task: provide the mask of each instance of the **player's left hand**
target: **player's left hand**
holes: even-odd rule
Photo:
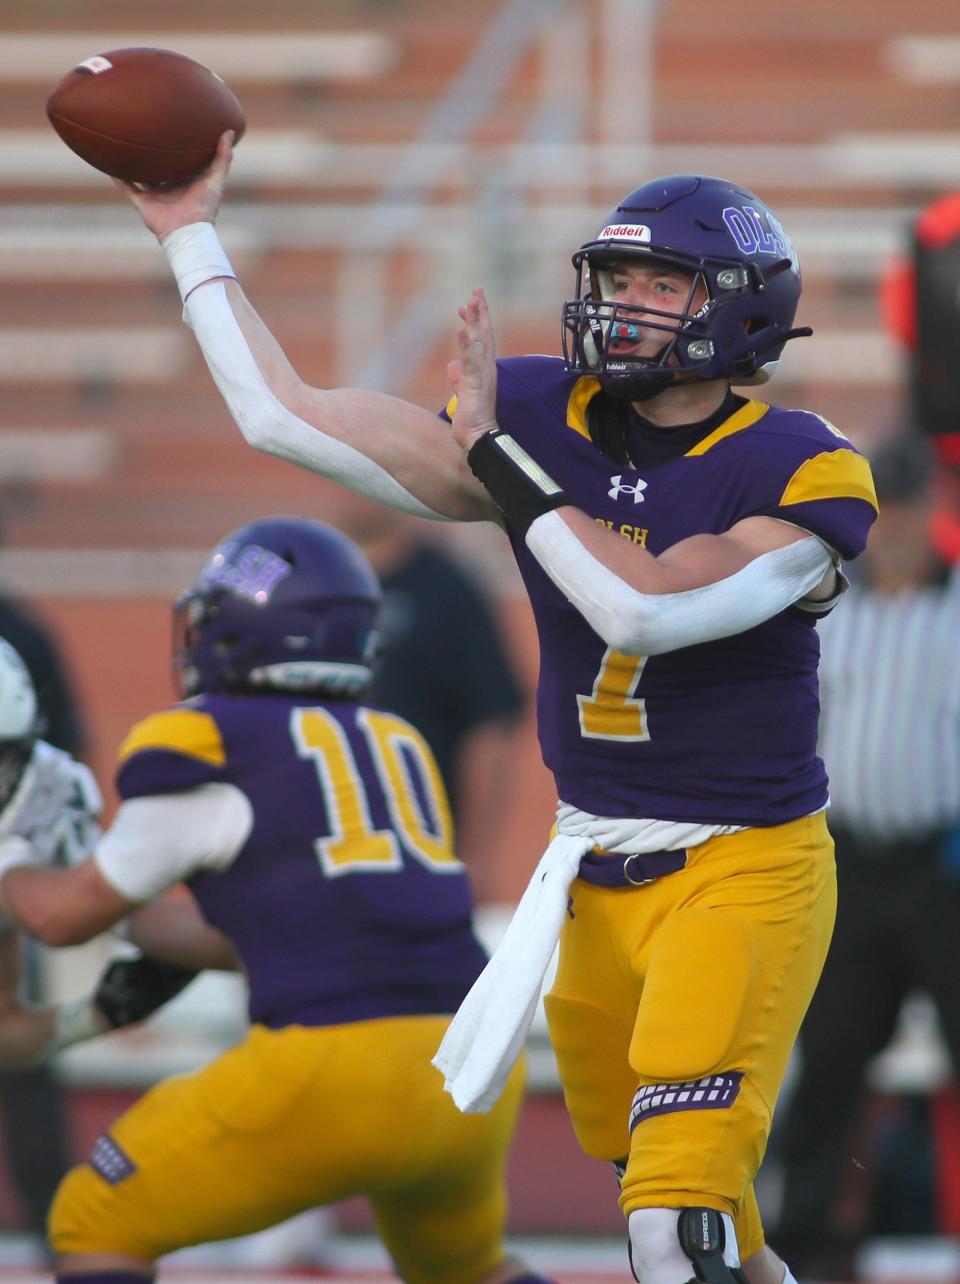
[[[158,962],[145,955],[139,957],[113,960],[106,968],[98,984],[93,1002],[114,1030],[143,1021],[185,988],[198,974],[193,970]]]
[[[452,390],[458,399],[453,419],[453,435],[465,452],[485,433],[497,427],[496,412],[497,372],[493,327],[486,298],[482,289],[475,289],[468,303],[457,311],[462,323],[456,330],[460,359],[448,363],[447,371]]]

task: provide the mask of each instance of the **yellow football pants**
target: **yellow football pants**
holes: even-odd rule
[[[75,1168],[61,1184],[50,1215],[51,1241],[56,1253],[115,1252],[152,1260],[181,1247],[255,1232],[307,1209],[358,1194],[369,1196],[380,1233],[401,1277],[412,1284],[473,1284],[501,1260],[505,1209],[504,1164],[523,1088],[523,1067],[517,1067],[495,1109],[488,1115],[462,1115],[443,1091],[443,1078],[430,1063],[450,1018],[428,1016],[374,1020],[329,1027],[252,1028],[244,1042],[196,1073],[171,1079],[152,1089],[109,1128],[109,1142],[100,1142],[100,1173],[92,1165]]]
[[[645,886],[607,889],[575,881],[570,912],[562,934],[557,978],[545,1003],[566,1100],[580,1144],[595,1158],[628,1160],[620,1200],[625,1214],[643,1207],[705,1206],[734,1215],[742,1257],[762,1247],[763,1233],[751,1186],[766,1146],[775,1103],[792,1047],[823,966],[836,912],[836,882],[832,842],[822,813],[785,824],[715,838],[691,850],[687,868]],[[693,1082],[719,1075],[722,1091]]]

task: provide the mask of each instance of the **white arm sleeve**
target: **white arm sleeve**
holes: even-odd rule
[[[232,309],[222,281],[211,281],[189,294],[183,315],[193,330],[218,389],[246,441],[258,449],[333,480],[361,494],[406,513],[436,520],[449,520],[421,502],[380,465],[351,446],[328,435],[288,410],[267,384]]]
[[[122,803],[110,828],[99,843],[93,857],[102,875],[121,895],[132,901],[146,902],[197,872],[223,870],[233,861],[244,844],[253,826],[253,809],[246,795],[233,785],[217,781],[182,793],[134,798]]]
[[[627,655],[655,655],[743,632],[765,621],[811,592],[821,581],[833,562],[831,552],[813,535],[757,557],[735,574],[709,585],[680,592],[656,595],[638,592],[592,555],[569,529],[556,510],[537,517],[527,530],[526,543],[538,563],[608,646]]]

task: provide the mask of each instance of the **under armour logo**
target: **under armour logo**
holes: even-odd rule
[[[617,499],[622,494],[632,494],[634,504],[644,502],[644,496],[642,492],[646,489],[648,483],[642,479],[638,478],[635,485],[621,483],[622,474],[610,477],[611,488],[608,492],[608,496],[613,499]]]

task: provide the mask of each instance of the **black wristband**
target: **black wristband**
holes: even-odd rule
[[[93,1001],[113,1028],[119,1028],[142,1021],[182,991],[197,975],[197,971],[159,962],[141,954],[137,957],[115,959],[108,965],[98,984]]]
[[[536,518],[556,508],[572,504],[571,499],[513,437],[498,428],[482,435],[467,453],[467,461],[473,473],[484,486],[502,512],[511,530],[522,539],[530,525]]]

